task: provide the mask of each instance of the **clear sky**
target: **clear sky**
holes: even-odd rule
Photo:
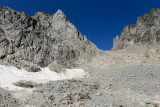
[[[137,20],[137,17],[142,15],[147,12],[152,8],[159,8],[160,6],[160,0],[0,0],[0,5],[3,6],[7,6],[18,11],[24,11],[30,15],[34,15],[36,11],[46,11],[49,13],[54,13],[58,10],[56,9],[61,9],[68,17],[73,24],[77,27],[82,34],[87,36],[92,42],[96,44],[98,48],[105,50],[109,50],[112,48],[113,42],[113,38],[120,34],[122,31],[125,25],[131,24],[135,24]]]

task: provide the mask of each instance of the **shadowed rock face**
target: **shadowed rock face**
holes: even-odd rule
[[[37,12],[34,16],[30,16],[28,15],[24,12],[18,12],[7,7],[0,6],[0,57],[1,61],[6,62],[4,63],[9,63],[18,67],[29,68],[31,64],[36,66],[39,67],[43,67],[47,66],[52,62],[56,62],[54,63],[59,64],[65,67],[68,67],[75,66],[80,63],[89,61],[95,54],[97,50],[96,46],[88,40],[86,36],[82,36],[82,35],[77,29],[68,19],[64,13],[60,10],[59,10],[54,14],[49,14],[45,12]]]
[[[160,44],[160,9],[151,9],[149,13],[147,13],[142,16],[138,17],[138,20],[136,24],[135,25],[131,25],[125,26],[125,29],[124,27],[122,34],[121,32],[120,38],[118,35],[113,41],[113,50],[116,50],[125,48],[129,46],[131,46],[137,44],[147,45],[154,44]]]

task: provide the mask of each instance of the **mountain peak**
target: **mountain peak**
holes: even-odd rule
[[[113,50],[121,49],[134,45],[138,44],[141,45],[159,44],[160,44],[160,9],[159,9],[154,8],[150,10],[149,13],[144,14],[143,16],[139,16],[136,24],[133,24],[125,26],[125,27],[119,38],[114,39],[113,46]]]
[[[13,66],[17,66],[21,68],[23,68],[27,70],[35,71],[40,70],[37,68],[49,66],[52,62],[56,62],[60,65],[66,67],[75,66],[80,61],[87,61],[86,57],[84,56],[89,56],[88,59],[89,61],[93,55],[94,57],[94,53],[97,48],[88,40],[84,40],[82,35],[72,23],[68,20],[66,16],[61,10],[56,10],[58,11],[54,14],[49,14],[46,12],[37,12],[33,17],[25,14],[22,12],[13,11],[12,8],[10,12],[4,11],[0,12],[0,28],[1,34],[0,41],[0,59],[4,59],[4,62],[8,63],[12,63]],[[19,64],[22,60],[24,60],[24,64]],[[6,7],[0,7],[1,8],[8,8]]]
[[[68,18],[67,17],[62,10],[58,9],[56,13],[54,14],[54,18],[56,19],[59,18],[57,19],[62,19],[67,20]]]
[[[56,13],[63,14],[65,13],[61,10],[59,8]]]

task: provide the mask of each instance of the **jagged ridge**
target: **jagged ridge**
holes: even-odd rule
[[[156,44],[160,44],[160,9],[151,9],[149,13],[144,14],[143,16],[139,16],[136,24],[130,25],[125,26],[122,33],[121,32],[120,38],[118,35],[113,41],[113,50],[116,50],[125,48],[129,46],[131,46],[137,44],[145,45]]]
[[[46,12],[37,12],[34,16],[30,16],[28,15],[24,12],[18,12],[7,7],[0,6],[0,58],[2,63],[5,64],[3,63],[14,65],[21,68],[25,68],[33,70],[37,70],[40,69],[36,67],[45,67],[49,65],[51,63],[62,65],[64,67],[68,67],[75,66],[80,63],[89,61],[91,57],[95,55],[97,49],[95,45],[88,40],[86,36],[82,36],[82,35],[77,29],[68,19],[66,15],[60,10],[59,10],[54,14],[49,14]],[[35,67],[31,67],[31,65],[33,66]]]

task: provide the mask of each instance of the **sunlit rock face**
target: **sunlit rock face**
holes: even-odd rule
[[[82,35],[77,29],[69,20],[65,14],[60,10],[59,10],[54,14],[49,14],[45,12],[37,12],[34,16],[30,16],[28,15],[24,12],[18,12],[7,7],[0,6],[0,61],[4,64],[10,64],[18,67],[27,69],[29,71],[38,71],[41,67],[45,67],[49,65],[50,63],[54,62],[54,64],[58,64],[65,68],[77,66],[82,63],[86,63],[91,60],[91,58],[95,55],[97,50],[98,50],[95,45],[88,40],[87,37]]]
[[[144,14],[143,16],[139,16],[136,24],[134,25],[129,25],[124,27],[122,34],[121,32],[120,38],[118,35],[113,41],[113,50],[116,50],[125,48],[129,46],[135,45],[136,44],[145,45],[156,44],[160,44],[160,9],[151,9],[149,13]]]

